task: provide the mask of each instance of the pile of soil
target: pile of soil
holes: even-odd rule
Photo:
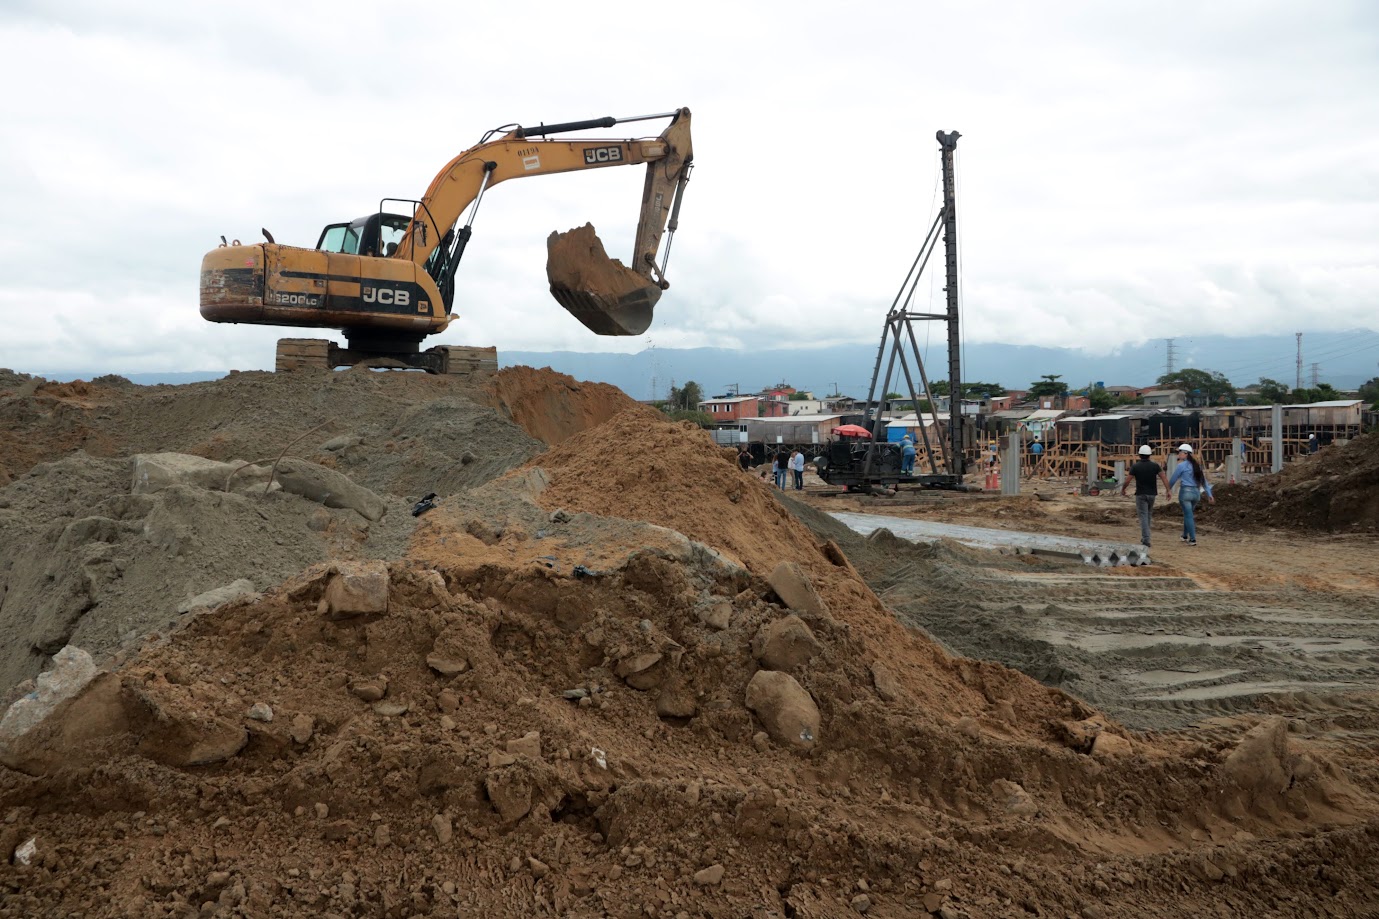
[[[405,552],[328,543],[328,558],[218,608],[193,613],[118,650],[88,687],[32,732],[5,742],[0,782],[0,916],[741,916],[1019,916],[1258,915],[1317,907],[1332,916],[1363,916],[1375,900],[1372,866],[1379,843],[1372,761],[1338,762],[1290,732],[1284,719],[1243,719],[1194,736],[1133,736],[1077,699],[998,664],[955,657],[896,619],[861,579],[849,556],[866,550],[829,518],[796,506],[732,462],[701,430],[652,419],[626,399],[623,412],[484,482],[471,481],[414,519]],[[129,494],[105,499],[102,523],[81,523],[89,497],[118,489],[124,461],[73,454],[64,468],[25,471],[24,513],[53,495],[51,563],[92,572],[67,581],[93,591],[171,546],[208,558],[220,531],[247,542],[237,550],[261,564],[296,536],[276,514],[304,497],[231,494],[179,484],[163,502],[192,508],[191,517],[153,526]],[[226,451],[253,453],[258,424],[278,443],[292,426],[271,395],[295,402],[297,434],[332,409],[333,387],[356,387],[352,430],[304,450],[357,479],[412,482],[385,458],[472,432],[511,439],[483,451],[508,458],[522,452],[528,432],[465,417],[453,387],[431,392],[447,404],[432,415],[397,410],[427,382],[338,374],[305,383],[290,377],[253,380],[264,422],[228,424]],[[180,400],[234,404],[214,387],[157,392],[168,415],[186,411]],[[171,426],[167,415],[119,402],[98,410]],[[954,579],[965,551],[944,547]],[[107,551],[76,536],[108,532]]]
[[[520,426],[531,436],[549,446],[557,445],[578,433],[592,429],[620,412],[635,412],[646,423],[664,418],[659,411],[635,402],[619,389],[608,384],[584,382],[546,368],[539,370],[520,366],[505,369],[492,377],[485,387],[486,401],[505,417]]]
[[[178,607],[192,597],[245,579],[263,591],[311,564],[333,558],[397,558],[416,523],[407,511],[423,493],[446,495],[481,484],[537,455],[544,445],[490,407],[490,393],[460,380],[357,370],[343,373],[235,373],[221,380],[180,386],[138,387],[119,377],[61,383],[0,371],[0,421],[11,434],[0,441],[0,515],[0,700],[21,691],[63,644],[73,642],[101,660],[178,621]],[[343,473],[379,495],[389,510],[379,521],[282,491],[264,495],[182,486],[151,494],[132,495],[132,455],[159,452],[183,453],[221,461],[275,461],[285,453]],[[494,384],[509,386],[501,373]]]
[[[1218,525],[1230,529],[1284,528],[1314,531],[1379,533],[1379,433],[1369,433],[1341,445],[1328,446],[1311,456],[1287,466],[1280,472],[1243,485],[1228,485],[1215,489],[1218,513],[1213,521]]]

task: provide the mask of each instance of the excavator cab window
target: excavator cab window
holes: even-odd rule
[[[410,218],[389,214],[381,214],[379,223],[380,255],[391,257],[405,237],[407,229],[411,222]]]
[[[359,237],[357,228],[355,224],[334,224],[326,227],[323,231],[316,248],[321,251],[341,253],[357,254],[359,249]]]

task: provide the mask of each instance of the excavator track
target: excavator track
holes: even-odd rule
[[[329,358],[333,343],[323,339],[280,339],[277,343],[275,369],[278,373],[303,370],[328,370],[332,368]]]
[[[369,362],[372,366],[422,370],[434,374],[480,378],[498,371],[496,347],[458,346],[438,345],[418,353],[402,353],[342,348],[335,342],[323,339],[280,339],[277,344],[275,370],[279,372],[326,370]]]

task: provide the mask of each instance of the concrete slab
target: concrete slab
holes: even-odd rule
[[[831,515],[863,536],[883,527],[901,538],[918,542],[932,542],[945,538],[978,548],[1018,554],[1032,553],[1075,559],[1096,567],[1141,566],[1150,564],[1149,549],[1145,545],[1091,543],[1071,537],[949,524],[880,515],[839,512]]]

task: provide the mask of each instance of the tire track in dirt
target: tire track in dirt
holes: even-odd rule
[[[960,655],[999,661],[1090,701],[1132,728],[1146,730],[1180,729],[1206,718],[1242,713],[1286,712],[1310,699],[1367,692],[1379,686],[1379,602],[1365,596],[1326,594],[1276,584],[1251,590],[1204,586],[1184,575],[1106,574],[1080,566],[1044,562],[1045,571],[1019,570],[1023,561],[987,553],[985,559],[947,547],[928,552],[913,548],[927,557],[890,565],[878,559],[862,565],[874,588],[907,624],[921,628]]]

